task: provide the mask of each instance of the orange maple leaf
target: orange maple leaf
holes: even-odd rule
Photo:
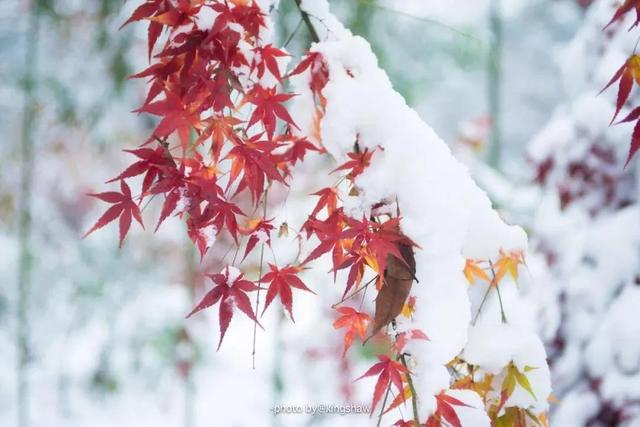
[[[340,307],[336,309],[341,315],[333,324],[334,328],[338,329],[346,327],[347,329],[344,336],[344,350],[343,355],[345,354],[351,345],[355,336],[358,335],[362,341],[365,339],[366,335],[367,326],[370,320],[370,316],[365,313],[356,310],[350,307]]]
[[[485,270],[478,265],[478,262],[470,259],[466,259],[465,266],[463,271],[466,278],[470,284],[474,284],[477,279],[483,280],[490,283],[490,279],[488,275]]]

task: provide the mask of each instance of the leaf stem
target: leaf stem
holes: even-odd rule
[[[382,418],[386,404],[391,388],[391,382],[389,382],[383,401],[382,406],[380,410],[380,414],[379,414],[377,422],[376,427],[380,427]]]
[[[485,293],[478,309],[471,324],[473,325],[474,327],[478,319],[482,309],[492,288],[492,283],[490,283]]]
[[[366,288],[378,278],[378,275],[376,275],[364,285],[359,287],[358,289],[353,292],[348,296],[345,297],[341,300],[333,304],[331,307],[334,308],[339,305],[350,299]]]
[[[398,353],[397,357],[405,368],[406,372],[407,383],[411,392],[412,405],[414,421],[416,426],[420,426],[418,409],[417,402],[417,394],[413,382],[411,374],[406,359],[406,353]],[[397,342],[399,335],[396,331],[397,326],[395,318],[392,321],[392,327],[395,333],[395,340],[397,344]]]

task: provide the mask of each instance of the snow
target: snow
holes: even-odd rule
[[[527,237],[521,228],[506,224],[492,208],[487,195],[474,183],[465,167],[454,158],[447,146],[392,87],[386,73],[380,69],[368,43],[362,38],[329,25],[328,40],[313,45],[312,50],[322,54],[328,67],[330,79],[323,91],[326,101],[325,113],[321,122],[320,137],[322,144],[338,163],[343,162],[357,140],[360,149],[374,150],[372,165],[354,182],[358,190],[358,202],[348,201],[351,212],[356,207],[367,213],[373,204],[384,199],[397,200],[401,211],[403,231],[422,248],[416,251],[417,276],[420,281],[412,290],[420,302],[413,321],[430,336],[430,341],[420,341],[410,344],[410,351],[417,361],[415,371],[417,393],[421,401],[420,410],[425,419],[433,408],[434,400],[428,398],[449,387],[450,377],[444,365],[468,346],[471,355],[486,356],[492,369],[498,371],[511,361],[539,368],[531,373],[532,383],[542,402],[536,402],[514,393],[514,404],[545,411],[550,387],[543,345],[535,334],[532,323],[515,319],[519,309],[514,309],[514,321],[493,336],[494,325],[469,339],[468,329],[471,318],[471,302],[467,291],[468,285],[462,273],[465,257],[496,261],[501,251],[526,251]],[[294,120],[304,129],[312,129],[313,99],[308,88],[308,77],[299,76],[294,81],[295,92],[301,94],[293,103]],[[324,1],[314,1],[310,11],[324,22],[334,22]],[[507,346],[494,356],[495,345]],[[501,333],[513,339],[502,344]]]

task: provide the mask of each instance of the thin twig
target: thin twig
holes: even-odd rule
[[[483,307],[492,288],[492,283],[490,283],[485,293],[478,309],[471,324],[473,325],[471,326],[475,326],[475,325]]]
[[[406,376],[408,385],[411,392],[412,398],[412,405],[414,420],[417,426],[420,426],[418,409],[417,402],[417,397],[415,388],[412,379],[411,373],[409,371],[408,366],[404,352],[400,357],[401,362],[407,370]]]
[[[302,9],[301,4],[301,0],[294,0],[295,3],[308,30],[312,40],[317,43],[317,42],[321,42],[317,32],[310,19],[309,15],[306,11]]]
[[[391,388],[391,382],[389,382],[385,395],[377,422],[376,427],[380,427],[382,418],[386,404]]]
[[[482,44],[482,40],[476,36],[434,19],[413,15],[407,12],[378,4],[370,0],[358,0],[358,2],[364,5],[393,13],[424,22],[436,25],[446,29],[463,37],[471,39],[481,44]]]
[[[294,29],[288,37],[283,45],[283,48],[286,48],[292,40],[295,35],[301,26],[303,22],[303,19],[302,16],[298,23]]]
[[[490,267],[492,274],[493,278],[492,282],[494,282],[498,296],[501,313],[501,317],[502,323],[507,323],[507,321],[502,301],[501,294],[499,289],[499,285],[496,280],[496,277],[494,268],[493,264],[491,260],[489,260]]]
[[[375,276],[364,285],[359,287],[358,289],[348,296],[343,297],[343,299],[333,304],[331,307],[334,308],[339,305],[350,299],[369,286],[372,282],[376,280],[378,276]]]
[[[252,367],[255,371],[256,342],[257,332],[257,322],[254,322],[253,336],[252,353]],[[259,276],[258,281],[262,278],[265,242],[262,242],[260,258],[259,272]],[[267,199],[269,188],[268,186],[264,191],[263,202],[263,219],[266,219],[267,211]],[[256,295],[256,316],[258,315],[259,309],[259,305],[260,287],[257,288]]]
[[[406,353],[399,353],[397,357],[405,368],[406,372],[407,383],[411,392],[413,415],[416,426],[420,426],[419,417],[417,403],[417,394],[413,382],[406,360]],[[393,319],[391,324],[393,329],[395,333],[395,337],[396,345],[399,335],[396,331],[397,327],[396,319]]]

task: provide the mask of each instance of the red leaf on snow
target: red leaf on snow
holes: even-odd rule
[[[378,375],[378,379],[374,389],[371,411],[373,413],[377,404],[380,400],[390,384],[394,385],[399,393],[403,393],[403,383],[402,374],[407,374],[408,372],[406,368],[400,363],[392,360],[386,355],[379,355],[378,358],[381,361],[374,365],[360,377],[355,380],[356,381],[366,377]]]
[[[96,222],[93,227],[84,234],[83,238],[87,236],[96,230],[103,227],[114,220],[119,217],[119,246],[121,247],[130,227],[132,216],[144,228],[139,207],[133,200],[130,189],[125,181],[121,179],[121,193],[115,192],[107,192],[95,194],[88,194],[91,196],[112,204],[112,205]]]
[[[345,354],[351,345],[355,336],[359,336],[361,340],[364,340],[366,336],[367,325],[370,320],[370,316],[364,312],[360,312],[350,307],[340,307],[336,309],[341,315],[341,317],[334,321],[333,326],[335,329],[346,328],[344,339],[344,350],[343,355]]]
[[[329,75],[328,68],[322,55],[318,52],[310,52],[305,57],[289,74],[289,76],[300,74],[309,68],[311,77],[309,84],[311,90],[315,96],[321,96],[321,91],[325,86],[329,79]]]
[[[289,313],[292,321],[294,321],[294,317],[292,311],[293,302],[291,289],[292,287],[310,292],[316,294],[306,286],[297,276],[302,268],[289,265],[281,269],[269,263],[270,271],[260,279],[260,283],[270,283],[266,297],[265,305],[262,316],[277,294],[280,296],[280,300],[282,304]]]
[[[374,152],[367,149],[363,150],[365,151],[359,152],[352,152],[347,154],[350,160],[339,166],[339,167],[332,171],[332,173],[337,171],[348,170],[347,177],[352,180],[359,175],[370,165],[372,156]]]
[[[186,317],[188,318],[198,312],[220,302],[219,314],[220,330],[221,334],[218,346],[219,349],[228,327],[232,319],[234,308],[238,308],[241,311],[262,328],[254,312],[247,294],[249,292],[255,291],[259,289],[253,282],[243,279],[243,274],[239,273],[236,277],[230,277],[229,266],[221,273],[207,276],[215,283],[214,288],[207,292],[201,301]]]

